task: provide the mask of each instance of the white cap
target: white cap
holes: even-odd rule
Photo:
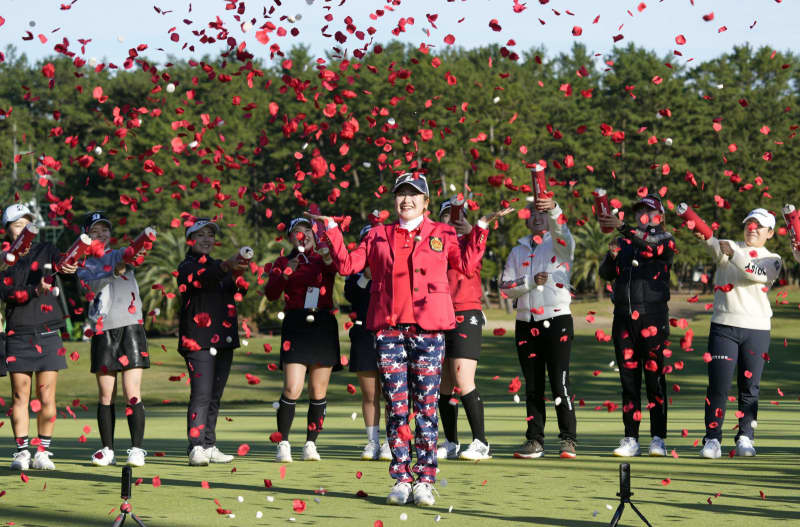
[[[197,218],[192,225],[187,228],[185,234],[187,241],[191,235],[196,232],[207,226],[214,230],[215,234],[219,234],[220,230],[218,225],[214,222],[208,218]]]
[[[765,209],[761,208],[757,208],[748,213],[742,223],[746,223],[750,218],[756,219],[762,227],[767,227],[773,230],[776,224],[775,216],[770,213]]]
[[[31,222],[34,219],[33,215],[27,206],[20,204],[13,204],[5,209],[2,218],[2,222],[4,226],[14,222],[23,217],[27,217]]]

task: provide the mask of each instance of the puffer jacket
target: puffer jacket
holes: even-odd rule
[[[575,242],[563,218],[562,209],[557,205],[548,214],[548,232],[543,235],[541,243],[536,245],[529,235],[518,239],[518,245],[513,248],[507,259],[500,286],[503,293],[513,299],[517,313],[516,320],[527,321],[532,320],[539,321],[571,313],[570,308],[571,297],[570,290],[571,269],[574,256]],[[540,288],[536,286],[534,276],[541,272],[548,272],[548,281]]]
[[[615,314],[633,315],[634,310],[640,314],[662,314],[668,312],[667,302],[670,298],[670,270],[676,250],[675,242],[671,233],[665,231],[661,225],[648,227],[644,230],[623,225],[618,229],[621,235],[617,240],[620,250],[615,258],[608,253],[599,267],[599,274],[603,279],[614,282],[612,296]]]

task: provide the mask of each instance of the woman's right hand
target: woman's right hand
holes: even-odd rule
[[[54,286],[45,280],[44,276],[40,281],[40,282],[36,288],[36,294],[39,296],[43,296],[49,294],[53,287]]]
[[[698,231],[693,231],[694,236],[699,240],[702,241],[706,241],[706,239],[703,234]]]

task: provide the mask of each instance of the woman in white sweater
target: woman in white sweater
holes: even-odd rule
[[[769,288],[780,273],[781,257],[765,248],[765,242],[774,236],[775,217],[765,209],[759,208],[750,212],[744,220],[744,241],[720,240],[713,236],[706,241],[717,266],[714,278],[714,311],[711,321],[708,352],[704,357],[708,364],[709,383],[707,390],[705,413],[706,432],[701,453],[702,457],[713,459],[721,457],[722,430],[728,394],[734,371],[737,367],[738,405],[739,425],[736,440],[736,455],[751,457],[756,454],[753,442],[757,416],[760,380],[769,346],[772,312],[767,294]]]
[[[525,378],[527,421],[526,441],[514,452],[514,457],[528,459],[541,457],[544,453],[545,400],[544,395],[545,372],[548,372],[560,433],[560,457],[573,459],[576,455],[576,421],[569,381],[569,364],[573,331],[573,322],[570,307],[570,279],[575,243],[561,209],[553,199],[538,199],[527,208],[532,213],[525,223],[532,235],[520,238],[508,257],[503,274],[501,289],[508,297],[513,298],[517,313],[515,331],[519,361]]]

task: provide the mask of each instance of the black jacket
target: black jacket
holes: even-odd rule
[[[37,296],[36,289],[43,276],[54,272],[44,266],[53,264],[60,258],[60,253],[56,247],[50,243],[35,242],[31,246],[29,252],[11,267],[0,273],[0,298],[6,303],[6,332],[12,331],[17,334],[30,334],[63,328],[65,324],[65,316],[58,298],[52,295]]]
[[[363,289],[358,285],[358,281],[362,276],[363,273],[357,273],[348,276],[345,281],[344,294],[346,299],[351,305],[353,310],[357,316],[356,320],[361,321],[365,326],[369,307],[371,280],[369,280]]]
[[[622,236],[618,240],[620,250],[615,259],[607,254],[599,269],[600,276],[606,280],[614,282],[612,297],[616,313],[630,315],[634,311],[644,314],[659,314],[668,312],[667,302],[670,298],[670,270],[676,249],[673,236],[664,230],[662,226],[649,227],[644,231],[624,225],[618,229]]]
[[[179,351],[184,352],[213,347],[219,349],[238,348],[240,344],[238,332],[238,316],[234,295],[237,293],[246,294],[247,288],[238,286],[231,272],[224,272],[221,266],[222,262],[190,250],[178,268],[178,285],[181,296],[179,335]]]

